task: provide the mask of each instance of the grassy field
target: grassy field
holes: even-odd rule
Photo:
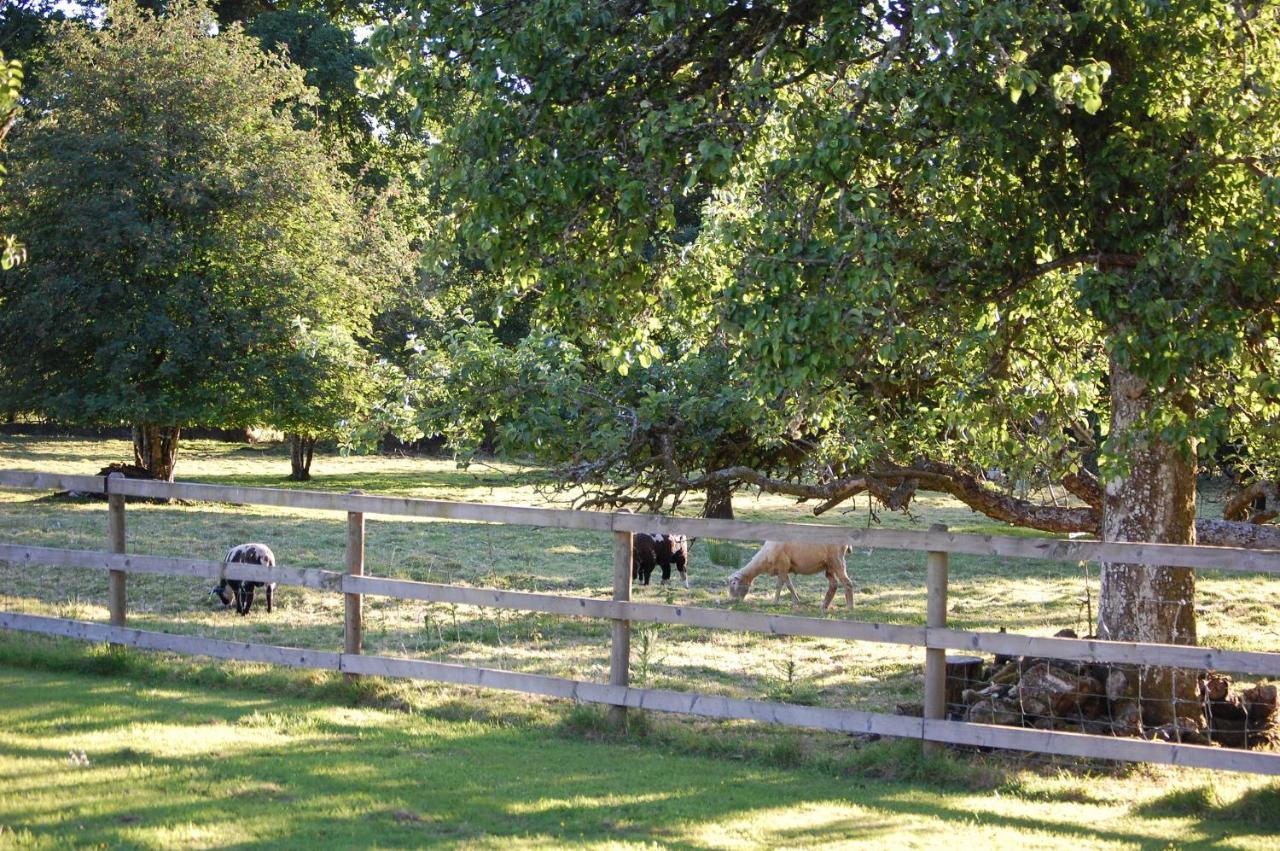
[[[964,816],[979,799],[990,816],[1006,812],[992,794],[1042,813],[1001,820],[1006,829],[1079,842],[1090,824],[1120,820],[1127,826],[1097,836],[1120,845],[1207,840],[1218,830],[1187,825],[1221,821],[1246,845],[1261,803],[1276,803],[1276,787],[1259,779],[1140,768],[1144,795],[1132,801],[1133,773],[1083,777],[1078,766],[964,756],[923,765],[906,757],[913,745],[663,716],[643,720],[613,747],[626,760],[672,760],[676,753],[712,759],[698,771],[797,771],[844,778],[819,796],[758,805],[764,819],[796,826],[794,837],[757,827],[721,830],[712,804],[697,826],[662,835],[659,799],[681,807],[665,818],[689,826],[698,801],[665,781],[640,798],[643,827],[616,840],[722,848],[806,843],[826,834],[846,842],[894,837],[927,844],[928,830],[912,824],[991,825],[986,816]],[[6,695],[35,687],[36,670],[57,670],[64,679],[95,670],[112,676],[85,687],[120,700],[141,698],[119,681],[148,684],[149,711],[162,715],[162,694],[221,693],[232,683],[253,691],[243,699],[272,707],[289,697],[312,702],[296,712],[332,719],[356,705],[375,714],[391,707],[438,724],[487,724],[534,752],[585,734],[598,735],[598,713],[520,696],[395,681],[366,681],[354,686],[321,672],[299,672],[142,654],[97,655],[96,649],[0,633],[0,663],[20,666],[0,688]],[[898,701],[919,701],[921,649],[648,625],[633,637],[633,682],[656,687],[890,711]],[[368,574],[608,597],[612,541],[605,534],[460,523],[371,519],[366,535]],[[608,622],[366,598],[366,647],[372,652],[606,681],[608,661]],[[231,506],[128,504],[129,551],[217,559],[233,544],[256,539],[270,543],[283,565],[341,569],[346,518],[319,512]],[[1096,601],[1097,577],[1074,564],[953,556],[950,619],[956,626],[1051,634],[1065,626],[1087,631],[1086,588]],[[174,578],[130,576],[130,623],[143,628],[330,650],[341,648],[342,598],[335,595],[282,587],[275,615],[240,618],[214,604],[205,583]],[[413,458],[319,456],[307,488],[526,505],[557,504],[520,480],[520,469],[498,465],[459,472],[449,461]],[[1201,642],[1226,648],[1272,650],[1280,643],[1280,584],[1264,578],[1203,573],[1198,583]],[[106,503],[27,492],[0,492],[0,541],[101,550],[106,540]],[[858,620],[924,623],[923,554],[856,550],[849,558]],[[106,576],[97,572],[30,568],[0,563],[0,609],[105,620]],[[280,448],[190,441],[179,456],[179,480],[287,488],[288,457]],[[0,468],[90,474],[131,452],[124,441],[0,436]],[[635,599],[726,606],[724,579],[754,550],[751,546],[699,540],[691,550],[691,588],[636,588]],[[412,839],[485,846],[494,837],[526,836],[531,844],[575,836],[541,823],[450,837],[423,826],[453,823],[449,816],[405,806],[422,820],[391,818],[385,843],[414,844]],[[884,526],[921,528],[940,521],[957,531],[1011,532],[946,499],[920,499],[911,518],[881,515]],[[906,801],[941,794],[959,796],[946,806],[878,804],[866,825],[849,796],[850,783],[871,777],[881,797],[886,782],[908,783],[896,792]],[[740,496],[736,505],[741,519],[812,520],[806,506],[771,497]],[[263,821],[307,841],[362,817],[333,820],[296,813],[283,821]],[[26,746],[62,754],[62,744],[35,747],[47,735],[35,720],[25,720],[0,751],[21,761]],[[101,841],[164,844],[159,834],[97,820]],[[39,824],[17,818],[23,807],[0,786],[0,824],[45,836]],[[228,845],[221,824],[172,837],[175,844]],[[379,735],[412,739],[411,720],[383,712]],[[742,605],[753,610],[796,612],[760,588]],[[1050,813],[1070,804],[1102,808],[1087,821]],[[235,811],[236,793],[227,790],[202,818]],[[821,521],[863,525],[869,521],[865,508]],[[798,580],[811,603],[825,587],[820,579]],[[630,786],[605,778],[596,794],[606,797]],[[179,714],[176,722],[201,728],[221,722]],[[41,795],[89,795],[47,782]],[[829,788],[800,777],[796,789]],[[167,782],[162,773],[153,776],[158,796]],[[181,760],[167,758],[172,771],[186,770]],[[583,840],[608,842],[599,829]],[[358,766],[358,746],[347,757]]]
[[[976,842],[991,848],[1168,847],[1269,848],[1280,828],[1280,791],[1225,777],[1167,790],[1159,783],[1126,779],[1031,775],[990,787],[884,779],[887,763],[914,774],[954,775],[953,766],[922,762],[913,743],[883,744],[860,776],[684,755],[631,742],[591,741],[591,718],[569,717],[558,726],[517,725],[301,701],[249,691],[146,685],[130,679],[0,668],[0,845],[21,848],[105,847],[466,847],[730,848],[930,847]]]

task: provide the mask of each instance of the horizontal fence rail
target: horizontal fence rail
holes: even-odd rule
[[[823,524],[755,522],[685,518],[654,515],[537,508],[287,489],[209,485],[112,478],[108,492],[128,496],[298,508],[329,511],[603,531],[656,532],[742,541],[789,540],[922,552],[941,551],[958,554],[983,555],[1063,561],[1102,561],[1280,575],[1280,550],[1245,550],[1223,547],[961,534],[948,532],[860,529]],[[0,471],[0,487],[73,490],[89,493],[108,493],[103,477],[48,474],[30,471]]]
[[[598,684],[555,677],[400,658],[315,651],[294,648],[207,639],[25,614],[0,613],[0,629],[115,643],[139,648],[226,659],[467,685],[604,704],[730,720],[748,720],[839,732],[913,738],[945,743],[1040,752],[1077,757],[1115,759],[1280,775],[1280,755],[1218,748],[949,721],[741,699],[653,689]]]
[[[604,599],[477,588],[367,576],[354,576],[327,570],[232,563],[157,556],[117,555],[99,552],[0,544],[0,560],[46,566],[97,569],[211,579],[228,578],[271,582],[345,594],[366,594],[402,599],[569,616],[614,619],[767,634],[816,637],[929,647],[935,649],[960,649],[1015,656],[1033,656],[1085,662],[1143,664],[1187,668],[1206,668],[1280,677],[1280,653],[1223,650],[1206,647],[1050,637],[736,611],[654,603],[618,602]]]
[[[362,575],[363,559],[348,554],[347,572],[0,543],[0,559],[12,563],[108,571],[113,578],[136,573],[216,580],[236,579],[276,583],[347,595],[347,651],[341,653],[176,635],[124,627],[122,601],[116,626],[0,611],[0,628],[217,658],[340,671],[350,676],[377,675],[448,682],[634,708],[730,719],[743,719],[845,732],[918,738],[928,742],[1280,774],[1280,754],[945,720],[926,711],[925,718],[777,703],[632,687],[624,683],[605,684],[453,664],[361,654],[358,630],[351,640],[363,595],[611,620],[628,640],[631,622],[667,623],[688,627],[862,641],[1078,661],[1221,670],[1280,677],[1280,654],[1199,647],[1060,638],[951,629],[944,625],[917,626],[759,613],[629,601],[629,592],[620,596],[615,562],[615,600],[475,588]],[[408,498],[161,482],[0,470],[0,487],[69,490],[113,496],[113,534],[123,551],[123,495],[314,509],[348,513],[349,523],[360,521],[359,550],[363,551],[363,515],[369,514],[614,532],[616,561],[633,532],[664,532],[736,540],[792,540],[927,552],[942,558],[941,593],[945,594],[945,556],[957,553],[1066,561],[1093,560],[1280,574],[1280,551],[951,534],[941,530],[922,532],[851,529],[821,524],[751,523],[446,502]],[[943,672],[926,668],[926,680]]]

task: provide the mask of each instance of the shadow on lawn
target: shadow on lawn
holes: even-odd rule
[[[948,826],[1006,828],[1078,839],[1148,845],[1160,836],[1026,813],[1027,804],[1000,811],[974,810],[969,792],[781,769],[552,737],[545,729],[502,727],[487,718],[457,722],[379,714],[348,718],[323,705],[222,692],[139,693],[122,681],[0,670],[0,701],[7,719],[0,755],[28,768],[0,773],[13,795],[0,798],[0,822],[19,833],[58,842],[224,847],[347,845],[415,846],[486,841],[541,843],[628,842],[691,847],[818,845],[939,836]],[[1158,799],[1150,815],[1198,816],[1197,829],[1180,837],[1187,843],[1209,842],[1235,819],[1275,829],[1280,791],[1265,787],[1226,807],[1188,807],[1188,801]],[[77,765],[66,754],[83,741],[89,764]]]
[[[966,806],[968,796],[941,788],[851,779],[555,738],[546,730],[368,714],[335,720],[324,705],[261,700],[234,692],[138,694],[125,683],[0,670],[0,701],[8,719],[0,754],[32,770],[4,773],[7,795],[0,799],[0,824],[47,840],[110,845],[196,844],[219,848],[306,847],[319,843],[400,846],[498,841],[539,843],[624,842],[671,844],[692,848],[723,847],[719,835],[737,845],[835,844],[919,834],[919,817],[935,824],[995,826],[1102,841],[1148,844],[1158,837],[1051,818],[978,812]],[[80,766],[66,757],[79,737],[90,763]],[[1246,804],[1249,812],[1275,807],[1274,791]],[[59,718],[75,717],[74,730]]]

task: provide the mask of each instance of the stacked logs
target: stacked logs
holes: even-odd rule
[[[1277,685],[1265,684],[1233,689],[1230,678],[1211,672],[1200,674],[1200,719],[1181,718],[1175,723],[1153,728],[1144,726],[1137,691],[1137,671],[1131,666],[1097,664],[1038,657],[997,657],[993,665],[977,657],[947,657],[947,700],[949,718],[980,723],[1118,736],[1246,748],[1280,741],[1276,718]],[[1076,637],[1065,629],[1058,637]]]
[[[1210,738],[1227,747],[1250,748],[1273,742],[1278,738],[1276,731],[1277,686],[1273,684],[1260,684],[1233,692],[1231,679],[1219,674],[1209,673],[1200,681],[1200,692],[1205,711],[1205,718]]]

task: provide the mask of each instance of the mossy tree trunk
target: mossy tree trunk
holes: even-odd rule
[[[733,489],[730,484],[718,481],[707,485],[703,517],[710,519],[734,519],[733,500]]]
[[[1195,544],[1195,462],[1193,448],[1133,434],[1134,429],[1153,404],[1146,384],[1113,359],[1111,369],[1112,418],[1110,440],[1131,440],[1127,469],[1106,483],[1103,504],[1103,540],[1183,544]],[[1196,644],[1195,577],[1193,569],[1107,563],[1102,568],[1097,634],[1101,639],[1191,645]],[[1147,725],[1169,724],[1175,717],[1194,718],[1200,714],[1195,674],[1151,666],[1140,671],[1134,682]]]
[[[291,464],[291,472],[289,479],[293,481],[305,482],[311,479],[310,469],[317,437],[298,433],[291,433],[289,437]]]
[[[133,426],[133,444],[136,464],[148,471],[153,479],[173,482],[180,432],[180,426],[162,426],[144,423]]]

